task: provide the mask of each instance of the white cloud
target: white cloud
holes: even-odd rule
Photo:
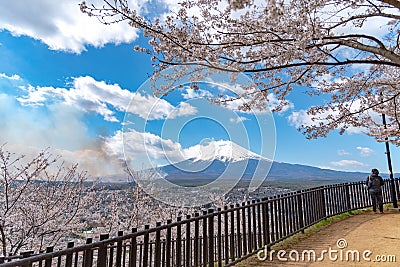
[[[298,111],[293,111],[291,115],[288,116],[288,118],[289,124],[298,128],[302,127],[304,125],[311,125],[313,124],[312,117],[309,115],[308,115],[306,110],[300,110]]]
[[[322,169],[329,170],[333,170],[331,166],[319,165],[315,166],[316,167]]]
[[[350,155],[352,154],[343,149],[341,149],[337,151],[337,154],[340,156]]]
[[[358,150],[360,151],[360,155],[364,157],[367,157],[372,155],[373,153],[374,155],[374,150],[370,149],[372,148],[358,146],[357,149]]]
[[[235,118],[231,118],[228,120],[232,123],[240,123],[244,121],[249,120],[248,118],[242,116],[238,116]]]
[[[40,109],[29,107],[23,107],[16,101],[14,97],[4,94],[0,94],[0,128],[2,129],[0,137],[0,144],[6,143],[6,149],[18,155],[26,155],[27,159],[34,157],[42,150],[48,148],[50,153],[62,156],[61,161],[64,161],[66,166],[75,163],[79,163],[80,168],[88,171],[89,174],[94,176],[111,174],[122,173],[121,162],[116,158],[103,152],[102,143],[97,136],[91,138],[89,130],[82,117],[82,112],[72,107],[61,103],[48,105],[44,108]]]
[[[205,98],[211,98],[213,97],[212,93],[206,90],[202,90],[202,89],[195,90],[191,88],[187,87],[185,90],[185,93],[182,94],[182,97],[185,99]]]
[[[0,144],[7,143],[11,151],[33,157],[42,149],[50,147],[52,154],[62,155],[62,160],[69,164],[78,162],[81,168],[86,170],[93,176],[123,173],[122,164],[123,157],[114,151],[122,151],[122,139],[118,140],[118,134],[111,137],[103,137],[94,134],[89,130],[82,111],[99,113],[108,121],[117,120],[115,115],[117,111],[125,112],[131,98],[137,109],[133,112],[145,119],[153,104],[157,112],[150,114],[149,118],[154,120],[156,115],[162,118],[167,117],[173,118],[195,113],[196,109],[187,103],[182,102],[175,107],[165,100],[156,98],[152,96],[146,96],[123,89],[117,84],[108,84],[103,81],[97,81],[90,77],[83,77],[73,78],[68,88],[21,86],[24,96],[18,97],[0,93],[0,127],[2,131],[0,138]],[[174,161],[180,159],[180,144],[159,137],[150,133],[129,133],[126,138],[134,141],[138,150],[146,153],[137,153],[137,159],[141,159],[149,153],[150,157],[159,161],[165,159],[164,153]],[[133,124],[127,120],[126,125]]]
[[[116,23],[109,25],[102,25],[96,18],[88,16],[80,11],[79,4],[82,0],[38,0],[32,1],[18,0],[12,1],[0,1],[0,30],[4,29],[9,31],[16,36],[25,35],[41,41],[47,45],[53,50],[59,50],[79,53],[86,50],[86,46],[90,45],[96,47],[101,47],[108,43],[118,44],[131,42],[138,37],[138,31],[131,27],[126,23]],[[145,0],[132,0],[129,1],[132,8],[137,9],[147,1]],[[104,2],[100,0],[91,0],[87,2],[93,3],[98,6],[104,5]]]
[[[136,92],[131,94],[131,101],[126,111],[137,115],[144,119],[150,120],[154,120],[163,119],[167,117],[171,119],[181,116],[193,115],[197,113],[197,109],[189,104],[182,101],[176,108],[167,101],[153,96],[144,96]]]
[[[97,81],[93,78],[89,76],[74,78],[69,89],[64,88],[44,87],[22,86],[21,88],[27,92],[27,95],[17,98],[19,102],[25,105],[34,105],[39,106],[43,105],[48,101],[62,100],[66,104],[87,112],[90,111],[95,112],[103,116],[106,121],[118,122],[114,110],[122,112],[127,111],[131,113],[136,114],[142,118],[151,120],[164,118],[168,116],[172,118],[194,114],[198,111],[187,103],[181,103],[176,108],[165,100],[157,98],[153,96],[144,96],[139,93],[123,89],[117,84],[108,84],[103,81]]]
[[[0,73],[0,78],[4,78],[6,79],[13,80],[17,81],[22,80],[20,76],[16,74],[14,74],[10,76],[8,76],[8,75],[4,73]]]
[[[338,167],[364,167],[368,166],[368,165],[362,162],[361,162],[354,160],[339,160],[341,161],[331,162],[329,163],[332,165]]]
[[[300,111],[295,111],[290,115],[288,117],[289,124],[296,127],[296,128],[300,128],[303,126],[309,126],[316,125],[317,122],[312,121],[312,116],[308,115],[306,110],[298,110]],[[361,127],[357,127],[349,126],[346,130],[347,135],[348,134],[358,134],[363,133],[365,132],[365,128]],[[322,115],[327,117],[327,114]]]
[[[123,159],[123,145],[122,132],[118,131],[110,137],[92,136],[85,122],[81,111],[65,103],[53,103],[39,108],[28,106],[21,106],[14,97],[4,94],[0,94],[0,126],[2,133],[0,137],[0,144],[7,143],[7,149],[18,154],[24,154],[31,158],[43,149],[49,147],[51,153],[62,156],[62,160],[67,164],[78,163],[81,168],[88,171],[91,176],[100,176],[123,173],[122,165]],[[123,136],[126,143],[125,152],[129,152],[138,165],[138,169],[142,168],[143,159],[148,157],[156,163],[162,163],[167,164],[180,161],[184,159],[183,155],[178,152],[182,151],[180,144],[160,137],[151,133],[143,133],[135,131],[130,131]]]
[[[36,87],[30,86],[20,87],[27,91],[29,95],[17,98],[20,103],[26,105],[43,105],[48,101],[62,100],[66,104],[85,111],[93,111],[103,116],[106,121],[118,121],[114,115],[114,111],[107,105],[110,105],[119,111],[125,111],[133,94],[125,89],[121,89],[119,85],[115,84],[107,84],[103,81],[96,81],[91,77],[87,76],[83,77],[73,78],[72,88],[68,89],[64,88],[55,88],[50,86],[46,87]]]
[[[12,95],[0,94],[0,126],[2,131],[0,143],[6,142],[13,144],[23,144],[27,146],[32,146],[33,144],[38,147],[43,148],[48,147],[64,149],[70,149],[74,150],[78,149],[83,145],[90,146],[92,140],[86,136],[88,130],[86,125],[81,121],[82,117],[81,112],[67,105],[60,103],[56,105],[47,105],[46,110],[27,107],[21,107]]]
[[[267,97],[268,101],[269,108],[272,110],[275,110],[279,105],[284,104],[286,104],[281,108],[283,109],[279,110],[278,114],[282,114],[289,110],[290,110],[294,108],[294,104],[286,99],[285,102],[284,102],[276,98],[276,97],[273,93],[269,93]]]
[[[119,132],[110,137],[103,137],[90,133],[82,111],[91,111],[102,115],[109,120],[115,118],[114,114],[115,110],[124,111],[130,100],[139,101],[136,106],[152,107],[155,101],[161,104],[155,106],[163,117],[175,117],[195,113],[196,109],[187,103],[180,103],[176,108],[164,100],[160,100],[152,96],[143,96],[138,93],[133,93],[121,88],[116,84],[108,84],[102,81],[97,81],[90,77],[73,78],[69,89],[63,88],[23,86],[25,97],[16,98],[6,94],[0,94],[0,127],[2,131],[0,138],[0,144],[7,143],[11,151],[20,154],[25,154],[32,158],[41,150],[49,146],[53,154],[62,155],[62,160],[69,164],[78,162],[81,168],[86,170],[92,175],[105,175],[122,173],[122,136]],[[166,160],[166,156],[173,161],[181,160],[182,156],[177,152],[181,151],[180,144],[162,138],[150,133],[129,132],[125,137],[130,147],[136,149],[135,157],[138,161],[148,156],[158,161]],[[135,112],[145,112],[137,115],[143,117],[147,116],[148,111],[139,109]]]
[[[197,109],[189,104],[184,102],[181,102],[178,106],[169,112],[168,117],[168,118],[173,119],[177,117],[182,116],[193,115],[197,113]]]
[[[297,128],[301,128],[303,126],[308,126],[317,125],[321,122],[327,123],[329,122],[324,119],[331,115],[335,117],[339,115],[338,111],[332,111],[330,110],[318,115],[318,120],[312,121],[312,115],[307,114],[307,110],[297,110],[299,111],[294,111],[287,117],[289,124]],[[345,133],[352,134],[358,134],[366,132],[368,130],[364,127],[360,127],[348,126]],[[360,104],[361,100],[359,99],[352,102],[350,110],[354,112],[360,109]],[[378,121],[380,117],[378,113],[369,110],[369,114],[373,120]]]
[[[108,154],[117,156],[119,158],[124,158],[124,152],[127,159],[136,169],[151,167],[149,165],[150,162],[158,166],[181,161],[185,159],[182,153],[182,149],[180,144],[171,140],[162,138],[154,134],[146,132],[139,132],[135,130],[131,130],[127,132],[117,131],[113,136],[105,138],[105,147]]]

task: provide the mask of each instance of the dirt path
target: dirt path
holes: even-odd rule
[[[377,214],[370,212],[355,215],[331,224],[321,229],[317,232],[293,245],[284,248],[286,254],[280,258],[287,258],[287,261],[278,260],[277,254],[279,249],[275,252],[272,260],[268,257],[265,261],[261,261],[254,257],[242,262],[237,266],[310,266],[314,267],[331,266],[400,266],[400,212],[396,211],[385,211],[385,214]],[[312,259],[312,254],[305,253],[302,261],[302,253],[306,250],[315,250],[315,259],[321,258],[321,252],[325,250],[329,251],[329,248],[338,252],[331,251],[331,258],[328,251],[325,253],[322,261],[314,260],[308,261],[310,254]],[[299,254],[299,261],[291,260],[288,255],[292,250],[296,250]],[[346,247],[338,247],[338,239],[342,241],[339,245],[342,246],[347,243]],[[358,251],[360,258],[358,262],[355,251]],[[296,259],[296,252],[292,252],[292,258]],[[366,250],[370,250],[372,252],[369,256]],[[367,253],[364,260],[363,252]],[[340,260],[340,253],[342,253],[342,260]],[[396,256],[393,259],[392,255]]]

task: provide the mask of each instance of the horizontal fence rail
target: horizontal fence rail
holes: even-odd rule
[[[0,257],[0,267],[17,266],[40,266],[48,267],[52,266],[81,267],[98,266],[98,267],[145,266],[169,267],[174,266],[230,266],[254,254],[266,246],[270,246],[285,239],[326,218],[348,211],[365,208],[372,205],[367,191],[364,187],[365,182],[352,182],[318,187],[229,206],[216,210],[210,209],[201,213],[196,213],[192,216],[178,217],[176,221],[168,220],[165,225],[159,222],[152,229],[148,224],[140,231],[135,228],[128,234],[118,231],[118,236],[110,238],[107,234],[100,235],[100,241],[95,242],[90,238],[86,239],[86,244],[75,247],[73,242],[69,242],[66,249],[55,251],[50,247],[43,253],[35,254],[31,251],[25,252],[18,256],[10,257]],[[383,200],[385,204],[391,202],[390,181],[386,179],[383,188]],[[395,178],[395,194],[400,198],[399,179]]]

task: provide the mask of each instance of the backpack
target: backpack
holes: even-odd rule
[[[368,176],[368,189],[372,188],[376,189],[380,189],[381,185],[381,180],[379,176]]]

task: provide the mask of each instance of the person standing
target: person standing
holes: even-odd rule
[[[367,177],[366,184],[370,195],[372,200],[372,204],[373,210],[376,213],[377,204],[381,213],[383,213],[383,204],[382,187],[384,184],[384,182],[381,176],[379,176],[379,172],[376,168],[371,170],[371,175]]]

